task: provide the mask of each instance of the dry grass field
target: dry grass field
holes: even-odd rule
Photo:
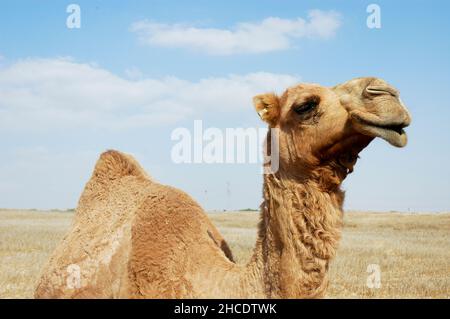
[[[430,214],[376,213],[347,212],[345,216],[345,226],[340,248],[330,268],[330,286],[327,297],[332,298],[450,298],[450,213]],[[0,298],[32,298],[34,286],[40,270],[52,251],[69,227],[73,214],[69,212],[4,210],[0,210]],[[243,264],[249,258],[255,241],[258,216],[257,212],[229,212],[225,213],[211,213],[210,216],[229,243],[238,262]],[[381,287],[377,289],[369,289],[366,284],[368,274],[367,269],[368,264],[378,264],[381,271]]]

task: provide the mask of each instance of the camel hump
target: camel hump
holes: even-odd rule
[[[95,166],[92,178],[96,180],[105,182],[113,180],[119,179],[126,176],[133,176],[145,178],[150,180],[150,177],[148,175],[140,165],[131,155],[127,154],[114,150],[109,150],[101,154],[101,155]]]

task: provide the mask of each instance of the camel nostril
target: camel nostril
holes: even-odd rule
[[[371,85],[366,87],[366,92],[370,94],[371,95],[390,95],[394,97],[399,97],[399,94],[397,90],[391,87],[387,86],[379,86]]]

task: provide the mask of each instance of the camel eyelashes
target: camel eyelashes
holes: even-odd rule
[[[315,108],[317,105],[317,103],[313,102],[306,102],[302,104],[294,107],[294,111],[298,114],[303,114],[308,112]]]
[[[304,114],[309,112],[317,107],[320,103],[320,99],[318,96],[315,96],[308,98],[306,101],[298,105],[294,105],[293,109],[295,113],[300,114]]]

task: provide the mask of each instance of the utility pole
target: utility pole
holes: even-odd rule
[[[227,181],[226,184],[226,190],[227,200],[226,207],[227,205],[226,209],[228,210],[231,210],[231,186],[229,181]]]

